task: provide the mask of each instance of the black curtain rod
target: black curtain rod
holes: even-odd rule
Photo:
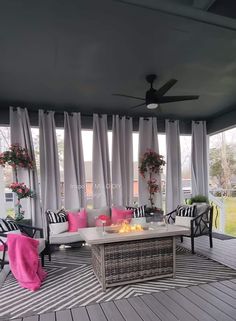
[[[108,114],[104,114],[96,113],[90,114],[86,114],[79,112],[67,112],[69,116],[72,116],[73,114],[80,113],[81,115],[81,117],[93,117],[93,114],[97,114],[101,119],[102,115],[107,115],[107,117],[111,117],[114,115]],[[143,117],[143,116],[134,116],[118,115],[121,120],[122,117],[126,117],[126,119],[131,119],[129,118],[137,119]],[[65,111],[61,112],[62,111],[48,110],[43,110],[43,112],[47,114],[51,111],[56,113],[54,114],[63,115]],[[144,118],[144,120],[149,121],[149,118],[145,117]],[[31,112],[34,110],[29,110],[29,112]],[[158,117],[156,116],[149,116],[152,117]],[[16,109],[15,106],[14,108]]]
[[[81,117],[93,117],[93,114],[97,114],[101,119],[102,115],[107,115],[107,117],[111,117],[116,114],[112,114],[97,113],[89,114],[83,113],[76,111],[64,111],[48,110],[42,109],[34,110],[26,108],[28,111],[29,112],[37,112],[40,110],[41,110],[46,114],[47,114],[51,111],[58,115],[63,115],[64,117],[64,112],[67,112],[69,116],[72,116],[73,114],[80,113],[81,115]],[[149,118],[147,117],[139,116],[118,115],[121,120],[122,117],[126,117],[126,119],[131,119],[129,118],[138,119],[142,117],[145,121],[149,121]],[[12,107],[13,109],[13,111],[17,111],[17,108],[26,109],[22,107]],[[149,116],[152,118],[157,118],[157,116]]]

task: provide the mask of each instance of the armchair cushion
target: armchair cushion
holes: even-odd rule
[[[204,213],[208,214],[208,212],[210,209],[210,205],[208,204],[198,204],[200,205],[196,205],[196,216],[200,215]]]
[[[11,220],[4,219],[0,219],[0,232],[7,232],[17,230],[19,230],[19,228],[15,222]]]
[[[191,220],[193,219],[192,217],[176,216],[175,221],[175,225],[178,225],[183,226],[189,228],[191,227]]]
[[[176,216],[187,217],[192,217],[196,216],[196,205],[179,205],[176,210]]]
[[[57,234],[52,234],[50,235],[49,240],[50,244],[60,244],[58,245],[64,244],[68,244],[72,243],[79,242],[83,241],[82,237],[81,237],[79,232],[63,232],[65,233]]]

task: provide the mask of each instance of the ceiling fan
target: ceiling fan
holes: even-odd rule
[[[130,98],[134,98],[135,99],[144,101],[143,103],[136,105],[130,108],[132,109],[145,105],[149,109],[156,109],[159,105],[159,104],[175,102],[180,101],[191,100],[195,100],[199,98],[199,96],[198,95],[176,96],[164,96],[169,89],[176,84],[177,80],[175,79],[171,79],[165,83],[162,87],[157,90],[153,88],[153,83],[157,77],[155,74],[150,74],[146,76],[146,80],[150,85],[150,89],[146,91],[146,93],[145,98],[144,98],[133,96],[122,94],[113,94],[114,96],[118,96]]]

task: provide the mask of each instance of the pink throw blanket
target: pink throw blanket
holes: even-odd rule
[[[38,247],[39,241],[23,235],[15,234],[8,234],[7,236],[8,254],[11,271],[14,276],[20,285],[24,288],[26,288],[32,291],[35,291],[39,289],[43,280],[46,278],[47,273],[43,269],[40,262],[38,252]]]

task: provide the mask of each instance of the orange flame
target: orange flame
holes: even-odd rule
[[[139,231],[143,231],[143,227],[139,224],[131,225],[126,221],[122,222],[121,226],[118,232],[121,233],[126,233],[135,231],[135,232]]]

